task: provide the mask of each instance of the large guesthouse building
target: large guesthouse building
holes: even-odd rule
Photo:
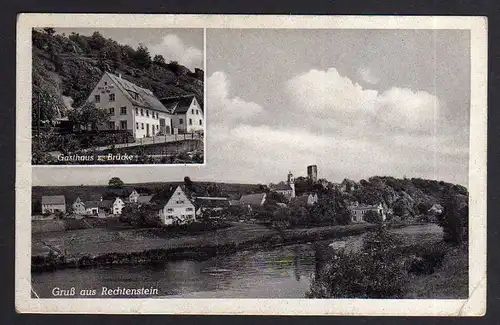
[[[109,111],[110,119],[106,124],[99,126],[99,129],[108,130],[127,130],[137,139],[159,135],[168,135],[176,133],[199,131],[199,125],[203,130],[203,115],[194,95],[168,98],[168,108],[159,100],[155,96],[150,90],[140,87],[118,75],[105,72],[86,100],[93,103],[97,108]],[[177,105],[170,105],[177,102]]]

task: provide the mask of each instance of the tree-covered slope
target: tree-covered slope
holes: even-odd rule
[[[126,45],[119,44],[111,39],[106,39],[96,31],[92,36],[73,34],[66,36],[55,34],[53,29],[47,28],[43,30],[33,30],[32,35],[33,48],[32,55],[32,87],[33,121],[37,118],[38,105],[40,102],[40,116],[42,121],[51,121],[55,118],[67,115],[68,109],[80,107],[86,99],[105,71],[122,75],[122,77],[142,87],[150,90],[159,98],[178,95],[195,94],[199,102],[203,105],[203,70],[197,69],[193,72],[176,62],[176,58],[164,58],[159,54],[152,58],[146,47],[140,46],[136,49]]]

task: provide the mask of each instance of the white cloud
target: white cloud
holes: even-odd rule
[[[210,118],[216,123],[222,123],[227,125],[229,123],[240,123],[244,122],[249,118],[263,112],[263,108],[258,104],[244,100],[238,97],[230,97],[230,84],[226,75],[222,72],[214,72],[207,80],[207,111],[212,111]]]
[[[195,68],[203,68],[203,51],[195,47],[186,45],[181,38],[174,34],[168,34],[162,39],[160,43],[151,45],[148,47],[153,56],[156,54],[161,54],[165,59],[167,63],[170,61],[176,61],[181,64],[186,66],[192,70]]]
[[[370,68],[359,68],[358,70],[358,74],[363,81],[365,82],[373,85],[378,83],[380,80],[381,79],[377,76],[375,74]]]
[[[325,71],[311,70],[303,74],[294,77],[286,83],[286,90],[294,109],[302,111],[306,114],[319,114],[324,120],[329,118],[349,123],[354,129],[369,128],[376,132],[376,126],[380,129],[392,128],[397,129],[403,129],[407,132],[412,131],[427,132],[432,131],[440,110],[440,103],[437,97],[424,91],[414,91],[410,89],[394,87],[382,93],[372,89],[365,89],[357,83],[353,83],[349,78],[340,75],[334,67]]]

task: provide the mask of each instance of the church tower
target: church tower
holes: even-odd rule
[[[290,170],[287,176],[287,183],[291,188],[292,189],[291,198],[295,198],[295,187],[293,174],[292,174]]]

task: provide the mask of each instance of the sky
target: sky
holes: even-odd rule
[[[418,177],[468,185],[470,88],[470,36],[467,30],[315,30],[215,29],[207,31],[206,103],[207,109],[207,162],[205,167],[93,167],[91,176],[84,166],[70,172],[60,168],[57,175],[68,175],[68,179],[54,179],[49,173],[34,171],[33,185],[47,185],[52,183],[79,184],[104,184],[113,176],[121,177],[125,182],[167,181],[182,180],[185,175],[197,180],[264,184],[285,180],[289,170],[296,176],[305,176],[307,164],[318,165],[318,177],[340,183],[345,177],[357,181],[373,176]]]
[[[78,33],[82,35],[91,36],[95,31],[99,31],[105,38],[110,38],[121,44],[126,44],[136,49],[141,44],[147,46],[153,58],[155,54],[162,54],[166,61],[176,61],[194,71],[194,68],[203,68],[203,29],[180,29],[171,28],[167,29],[139,28],[56,28],[56,32],[68,36],[73,32]]]

